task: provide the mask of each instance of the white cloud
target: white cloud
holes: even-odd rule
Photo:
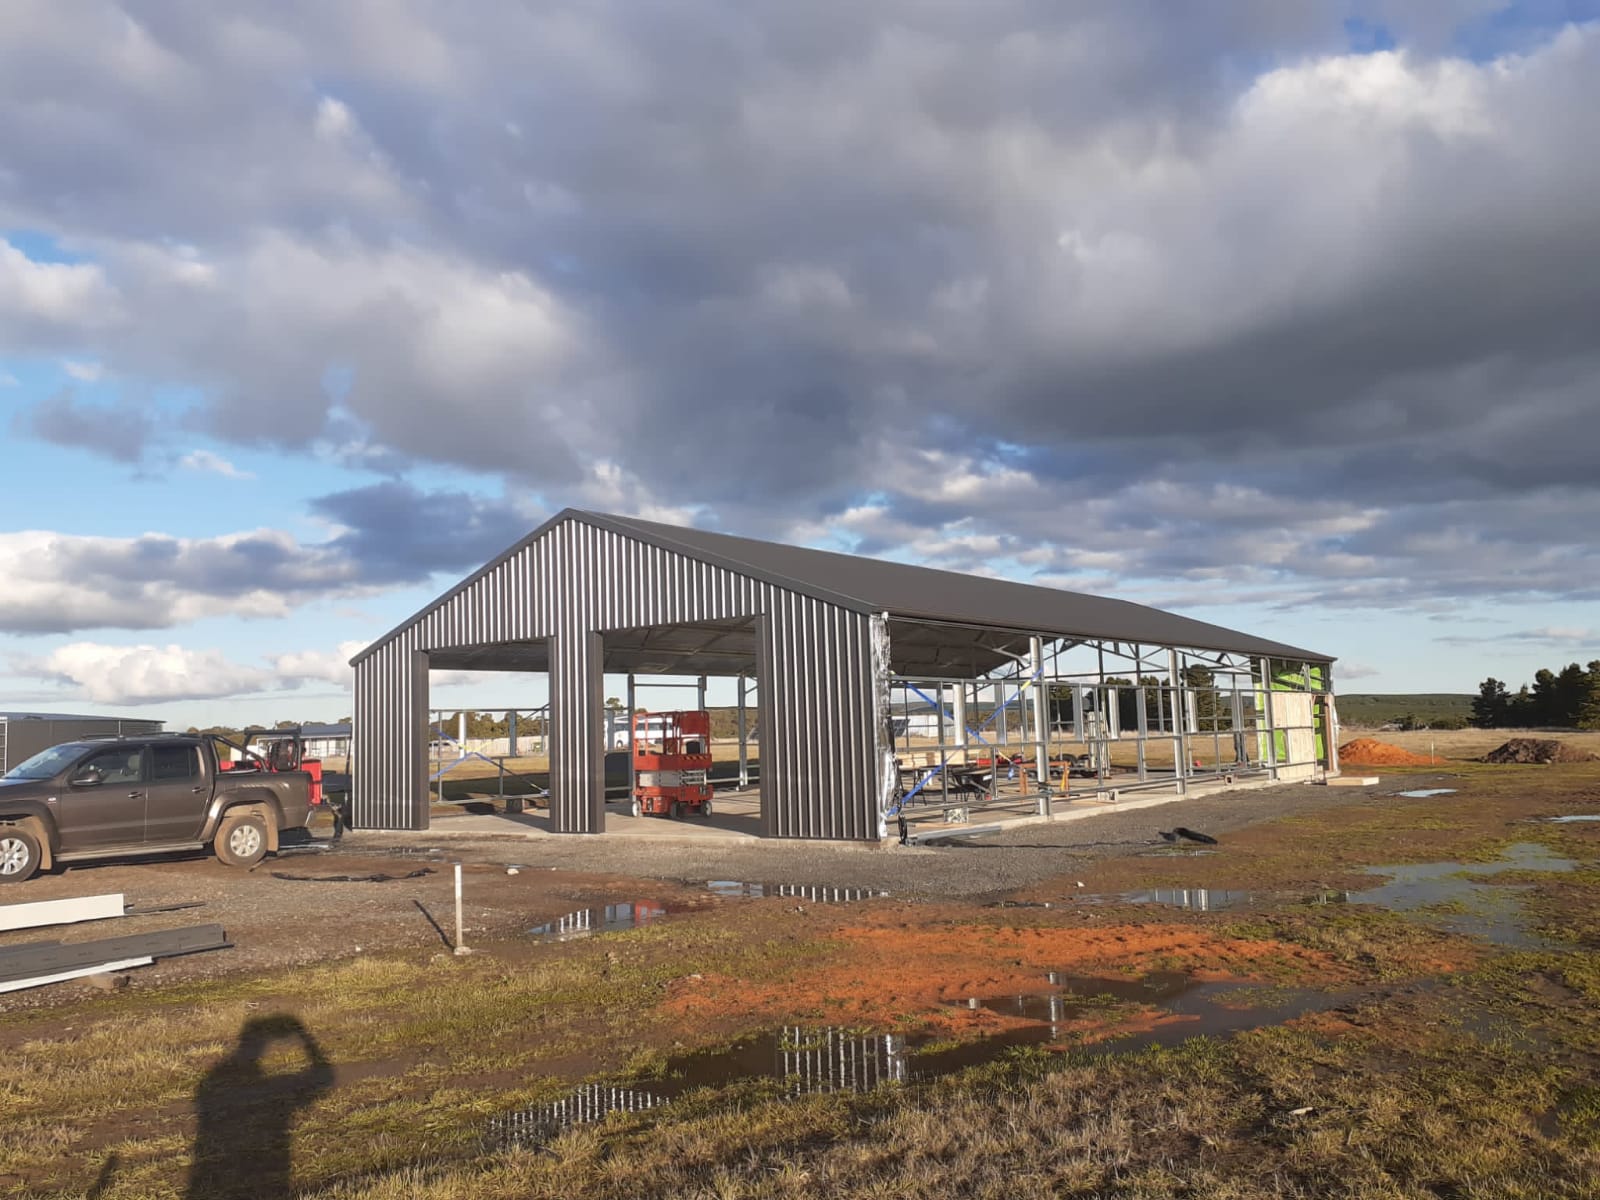
[[[572,418],[576,409],[563,384],[584,358],[587,335],[581,317],[529,269],[485,267],[453,251],[396,240],[376,247],[340,231],[306,236],[268,229],[247,242],[197,256],[143,243],[108,246],[105,255],[137,310],[151,316],[102,343],[120,375],[186,380],[207,397],[198,414],[215,437],[265,439],[287,446],[308,446],[326,437],[342,417],[371,426],[389,447],[412,457],[461,461],[484,457],[520,469],[536,444],[544,464],[558,469],[566,437],[592,427]],[[330,360],[343,364],[352,383],[336,414],[323,383]]]
[[[0,387],[15,387],[20,385],[20,382],[15,375],[0,369]]]
[[[19,632],[60,632],[101,627],[140,629],[168,627],[211,616],[276,617],[313,598],[361,590],[361,566],[347,555],[325,547],[303,545],[284,532],[265,529],[210,538],[178,538],[154,533],[132,538],[75,536],[36,530],[0,534],[0,577],[8,581],[0,593],[0,630]]]
[[[113,377],[191,390],[200,427],[216,438],[335,449],[389,475],[417,459],[500,475],[548,500],[722,523],[741,532],[814,530],[976,571],[1008,557],[1057,579],[1166,578],[1190,598],[1405,606],[1444,595],[1600,590],[1592,538],[1594,401],[1600,381],[1590,316],[1600,279],[1600,157],[1572,152],[1600,141],[1600,25],[1528,30],[1497,59],[1451,57],[1449,30],[1491,1],[1381,0],[1381,16],[1428,11],[1426,41],[1394,53],[1352,54],[1337,5],[988,5],[957,18],[943,5],[815,3],[802,17],[755,5],[729,38],[669,37],[635,6],[504,6],[471,20],[448,6],[397,6],[374,22],[361,6],[261,8],[246,22],[202,11],[179,18],[93,0],[84,7],[25,2],[0,34],[0,202],[18,226],[57,230],[95,261],[47,265],[0,242],[0,353],[23,343],[104,362]],[[31,426],[59,440],[99,436],[91,410],[62,401]],[[729,29],[726,3],[683,0],[682,27]],[[121,434],[105,443],[124,456],[149,452]],[[324,387],[331,366],[349,371],[348,389]]]
[[[425,492],[392,480],[314,499],[312,508],[331,522],[329,540],[308,544],[281,530],[265,528],[210,537],[182,538],[153,532],[134,537],[83,536],[36,530],[0,534],[0,633],[66,633],[95,628],[167,629],[206,617],[278,618],[309,602],[367,595],[396,583],[421,583],[444,571],[463,572],[476,567],[529,531],[546,513],[516,496],[492,498],[465,492]]]
[[[61,361],[62,370],[71,378],[79,382],[88,383],[97,383],[106,377],[105,367],[100,362],[67,359]]]
[[[348,661],[368,645],[363,641],[345,641],[332,651],[299,651],[269,657],[274,669],[280,679],[327,682],[348,688],[352,685],[353,673]]]
[[[319,138],[334,140],[347,136],[356,131],[357,125],[349,107],[337,99],[330,97],[324,97],[319,100],[313,124],[314,131]]]
[[[193,651],[177,644],[120,646],[88,642],[76,642],[57,648],[41,659],[24,661],[14,665],[20,672],[70,685],[78,695],[94,703],[110,705],[138,705],[181,700],[215,699],[264,690],[276,684],[272,671],[233,662],[218,650]]]
[[[0,350],[30,349],[39,344],[103,329],[121,317],[118,295],[100,265],[89,263],[36,262],[4,238],[0,238]]]
[[[135,705],[248,697],[300,688],[315,682],[349,688],[353,676],[346,660],[365,646],[364,641],[343,642],[335,652],[309,651],[268,656],[266,666],[237,662],[218,649],[193,649],[176,643],[121,645],[76,640],[40,657],[21,657],[11,662],[13,672],[65,686],[72,698],[105,705]]]
[[[220,475],[227,478],[244,480],[256,478],[254,473],[241,469],[227,459],[208,450],[198,449],[185,454],[179,461],[181,466],[193,470]]]

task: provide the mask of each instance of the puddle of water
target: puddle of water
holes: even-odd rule
[[[1416,789],[1394,793],[1398,796],[1409,798],[1423,798],[1456,793],[1457,789],[1453,788],[1432,788],[1430,789]]]
[[[1153,889],[1123,893],[1121,899],[1129,903],[1158,905],[1179,908],[1191,911],[1214,911],[1249,903],[1253,897],[1249,891],[1192,888],[1188,889]]]
[[[564,941],[599,933],[630,929],[643,925],[683,909],[654,902],[624,902],[586,908],[565,915],[552,922],[537,926],[528,931],[532,936],[555,941]]]
[[[1568,823],[1593,822],[1600,822],[1600,814],[1577,814],[1553,817],[1544,819],[1549,823],[1563,824]]]
[[[597,1083],[582,1086],[557,1101],[490,1119],[487,1137],[493,1145],[541,1144],[571,1125],[600,1121],[611,1113],[645,1111],[660,1107],[696,1088],[760,1079],[780,1081],[787,1096],[843,1091],[864,1092],[885,1084],[904,1082],[911,1078],[907,1038],[902,1035],[860,1035],[833,1028],[815,1029],[788,1027],[734,1043],[728,1047],[668,1059],[660,1078],[631,1082]]]
[[[888,897],[890,892],[874,888],[765,883],[727,880],[710,880],[704,885],[707,890],[720,897],[753,899],[779,897],[806,899],[818,903],[845,903],[874,898]]]
[[[929,1057],[930,1063],[961,1059],[961,1065],[969,1065],[999,1041],[1011,1045],[1046,1044],[1078,1037],[1078,1031],[1061,1027],[1106,1012],[1117,1005],[1153,1008],[1182,1020],[1094,1042],[1084,1048],[1097,1053],[1123,1052],[1154,1045],[1173,1045],[1197,1036],[1220,1036],[1280,1023],[1329,1006],[1336,998],[1326,992],[1243,982],[1202,982],[1179,972],[1159,972],[1135,979],[1085,977],[1052,972],[1046,978],[1058,990],[1046,993],[970,999],[964,1005],[1031,1020],[1040,1024]]]
[[[1015,1048],[1059,1043],[1076,1035],[1060,1026],[1084,1015],[1105,1012],[1108,1004],[1132,1004],[1156,1008],[1187,1019],[1086,1046],[1092,1053],[1116,1053],[1153,1045],[1172,1045],[1198,1035],[1225,1035],[1281,1022],[1329,1006],[1337,998],[1329,994],[1241,983],[1202,983],[1178,973],[1159,973],[1139,979],[1098,979],[1051,972],[1046,978],[1055,991],[1046,994],[983,999],[967,1003],[1037,1022],[1000,1035],[919,1053],[936,1039],[892,1034],[862,1035],[835,1028],[786,1027],[737,1042],[729,1047],[668,1059],[660,1078],[586,1084],[556,1101],[491,1119],[486,1132],[490,1145],[541,1144],[573,1125],[603,1120],[609,1113],[647,1111],[666,1105],[696,1088],[763,1079],[777,1081],[788,1096],[840,1091],[865,1092],[881,1086],[922,1081],[997,1060]]]
[[[1301,902],[1308,905],[1317,906],[1323,906],[1333,904],[1345,904],[1351,902],[1353,893],[1346,891],[1339,891],[1324,889],[1303,898]]]
[[[632,929],[664,917],[699,910],[695,902],[679,903],[643,901],[617,903],[583,908],[528,930],[530,936],[548,940],[563,941],[599,933]],[[797,898],[819,903],[842,903],[888,896],[890,892],[868,888],[852,888],[811,885],[758,883],[719,880],[707,882],[705,886],[711,894],[727,898],[753,899],[771,897]]]
[[[1519,948],[1537,948],[1548,943],[1527,930],[1517,893],[1527,889],[1513,885],[1484,886],[1477,879],[1514,871],[1567,872],[1575,867],[1573,860],[1560,858],[1538,843],[1518,843],[1507,847],[1499,861],[1488,863],[1449,862],[1371,867],[1366,872],[1390,876],[1390,882],[1378,887],[1348,894],[1349,902],[1380,905],[1393,911],[1408,912],[1440,906],[1454,906],[1457,911],[1437,914],[1434,919],[1441,928],[1478,937],[1498,945]]]

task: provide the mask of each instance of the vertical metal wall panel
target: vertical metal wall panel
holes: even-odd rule
[[[357,828],[424,829],[428,823],[426,732],[428,674],[427,655],[411,648],[409,637],[400,637],[380,648],[376,654],[359,664],[355,674],[355,706],[352,740],[353,773],[352,822]]]
[[[363,828],[418,828],[426,826],[426,652],[460,647],[549,638],[552,826],[561,832],[597,832],[603,828],[603,745],[597,714],[602,702],[604,631],[705,620],[756,618],[761,751],[762,832],[774,836],[856,840],[880,837],[882,756],[888,752],[879,676],[873,617],[572,518],[556,525],[398,631],[356,664],[354,816]]]

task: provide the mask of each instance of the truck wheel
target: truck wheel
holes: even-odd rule
[[[671,818],[677,820],[683,819],[686,810],[686,806],[682,800],[674,800],[671,805],[670,812]]]
[[[712,800],[708,797],[702,803],[700,814],[703,817],[709,817],[712,813]]]
[[[636,798],[631,801],[629,811],[629,815],[633,817],[637,817],[641,816],[642,810],[640,801]]]
[[[261,861],[267,853],[268,834],[265,820],[255,813],[243,813],[224,818],[214,841],[215,852],[219,860],[230,866],[249,867]]]
[[[0,883],[15,883],[27,880],[37,872],[41,859],[38,842],[32,835],[17,827],[0,827]]]

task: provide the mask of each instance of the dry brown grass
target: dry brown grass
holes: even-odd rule
[[[1293,888],[1369,862],[1462,856],[1505,839],[1544,838],[1583,869],[1539,879],[1535,892],[1541,924],[1590,940],[1587,948],[1543,953],[1450,953],[1421,984],[1397,975],[1426,971],[1436,949],[1467,946],[1432,932],[1396,939],[1421,925],[1355,905],[1314,907],[1289,897],[1247,914],[1192,914],[1193,924],[1245,940],[1288,939],[1332,953],[1372,990],[1360,1001],[1289,1027],[1100,1060],[1036,1051],[958,1077],[868,1094],[785,1098],[774,1085],[732,1084],[562,1136],[545,1151],[483,1154],[476,1137],[488,1115],[556,1094],[578,1075],[636,1064],[640,1045],[719,1036],[706,1022],[685,1033],[661,1003],[695,974],[763,981],[770,990],[844,960],[824,918],[771,903],[733,907],[616,936],[497,957],[377,957],[259,978],[93,998],[74,1008],[0,1018],[0,1047],[14,1069],[0,1076],[0,1195],[179,1196],[191,1137],[187,1097],[249,1016],[282,1010],[299,1014],[340,1068],[340,1082],[295,1124],[295,1175],[300,1194],[343,1200],[553,1197],[799,1199],[803,1197],[1217,1197],[1253,1200],[1595,1197],[1600,1164],[1600,945],[1600,829],[1533,825],[1528,817],[1588,805],[1600,780],[1600,764],[1556,768],[1465,766],[1458,795],[1411,803],[1375,795],[1369,805],[1244,830],[1213,858],[1116,860],[1118,869],[1212,887],[1232,869]],[[945,939],[984,921],[997,930],[1105,919],[1104,911],[981,910],[946,904],[881,909],[885,960],[894,958],[893,928],[918,925]],[[750,1019],[729,1005],[718,1029],[739,1033]],[[1001,962],[1020,957],[1009,943],[996,939]]]
[[[1468,729],[1456,731],[1450,730],[1390,731],[1361,734],[1421,754],[1435,753],[1442,759],[1464,760],[1478,758],[1514,738],[1525,737],[1554,739],[1592,753],[1600,754],[1600,731],[1538,731],[1506,729]]]

